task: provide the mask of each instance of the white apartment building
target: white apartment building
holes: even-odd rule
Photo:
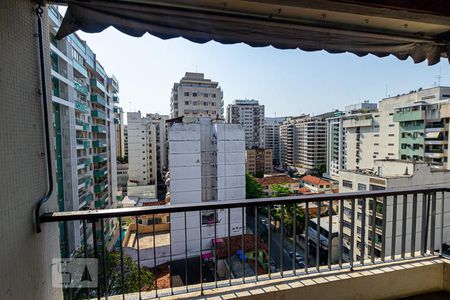
[[[190,124],[176,123],[169,127],[169,166],[170,178],[169,187],[171,204],[198,203],[212,201],[245,200],[245,146],[244,131],[241,125],[221,123],[216,123],[208,118],[202,118],[199,122]],[[202,232],[202,251],[210,251],[215,229],[217,238],[228,236],[228,223],[230,227],[230,236],[242,234],[242,226],[245,226],[245,217],[240,209],[231,209],[229,219],[227,210],[218,210],[214,220],[214,211],[203,211],[201,217],[198,212],[186,213],[186,220],[183,213],[174,213],[170,215],[172,250],[173,258],[184,258],[185,252],[185,242],[187,243],[187,256],[199,256],[200,246],[200,228]],[[187,233],[187,241],[185,241],[185,222]]]
[[[234,100],[233,103],[227,106],[227,123],[236,124],[241,124],[244,129],[245,135],[245,145],[246,149],[257,148],[265,148],[265,140],[264,136],[265,132],[264,123],[265,123],[264,112],[264,105],[259,105],[259,101],[246,99],[244,100]]]
[[[118,102],[119,83],[114,76],[109,77],[93,52],[86,43],[75,34],[71,34],[66,39],[56,40],[56,33],[61,24],[62,17],[55,6],[48,6],[49,24],[52,97],[53,131],[55,146],[56,187],[59,210],[64,211],[110,208],[115,206],[117,188],[116,171],[116,147],[114,114],[113,109]],[[71,254],[80,246],[82,233],[80,222],[68,222],[67,232],[61,232],[61,246]],[[110,219],[105,222],[105,237],[113,236],[114,220]],[[63,244],[66,237],[68,244]],[[88,231],[88,237],[92,233]]]
[[[124,125],[124,156],[127,157],[128,157],[128,126],[126,125]]]
[[[368,112],[349,114],[344,120],[343,125],[347,132],[346,138],[347,144],[347,153],[346,166],[348,170],[373,168],[375,159],[400,159],[400,125],[399,123],[400,119],[407,121],[403,115],[399,120],[394,120],[394,116],[396,108],[404,107],[420,101],[425,101],[432,103],[450,97],[450,87],[435,87],[427,89],[420,89],[417,91],[412,91],[407,94],[399,95],[383,99],[379,103],[379,109],[375,112]]]
[[[170,117],[173,118],[183,116],[185,121],[194,121],[202,117],[209,117],[213,119],[223,119],[223,93],[218,82],[215,82],[209,79],[205,79],[203,73],[186,72],[184,77],[181,79],[179,83],[174,83],[171,94],[170,105]]]
[[[157,183],[158,175],[161,176],[162,165],[161,162],[161,154],[164,148],[160,146],[161,140],[164,141],[165,123],[165,116],[161,118],[159,114],[148,114],[142,118],[140,112],[127,112],[127,123],[128,154],[129,168],[128,173],[130,182],[139,185],[154,185]]]
[[[325,118],[329,115],[324,115],[312,117],[303,115],[298,117],[288,117],[280,127],[281,143],[281,149],[282,165],[286,167],[295,167],[300,173],[304,173],[320,165],[326,163],[326,145],[327,141],[326,136],[326,125]]]
[[[122,107],[114,106],[114,119],[115,127],[116,143],[117,157],[125,157],[125,145],[124,126],[123,111]]]
[[[281,166],[281,154],[280,131],[280,126],[286,118],[282,117],[266,117],[265,119],[264,128],[265,148],[272,149],[272,158],[273,162],[272,162],[274,166]]]
[[[339,176],[339,171],[346,168],[346,131],[343,126],[344,112],[335,112],[335,116],[330,118],[326,118],[327,130],[327,173],[333,180],[338,180]]]
[[[427,163],[396,160],[374,160],[374,170],[341,170],[339,177],[339,192],[349,192],[378,190],[403,187],[434,186],[441,184],[448,184],[450,180],[450,171],[433,170]],[[371,251],[372,221],[372,199],[366,199],[365,210],[365,218],[364,223],[362,218],[363,204],[361,199],[355,205],[355,216],[353,244],[354,248],[353,259],[358,260],[362,257],[361,249],[364,240],[364,259],[370,258]],[[395,254],[400,254],[401,248],[402,220],[404,220],[403,207],[404,197],[399,195],[395,201],[393,197],[386,197],[386,231],[384,239],[386,256],[390,256],[393,235],[392,228],[394,204],[397,200],[396,211]],[[406,200],[407,205],[406,226],[406,250],[410,251],[411,240],[415,232],[415,251],[420,250],[423,195],[419,194],[417,198],[416,228],[412,231],[413,205],[413,198],[410,194]],[[350,201],[344,201],[344,212],[344,259],[349,260],[351,245],[352,207]],[[383,239],[382,232],[383,216],[383,198],[376,198],[375,257],[380,257]],[[444,226],[444,241],[448,241],[450,237],[450,203],[445,203]],[[440,211],[442,196],[439,192],[436,196],[437,202],[436,227],[438,233],[441,226],[441,216]],[[438,250],[441,241],[440,236],[436,234],[435,245]]]

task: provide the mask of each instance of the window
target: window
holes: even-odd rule
[[[351,181],[345,180],[343,180],[343,187],[352,188],[353,185]]]
[[[393,134],[389,134],[388,136],[392,137],[396,135]]]
[[[204,93],[203,96],[207,98],[209,94],[208,93]]]
[[[394,146],[394,144],[393,143],[389,143],[388,146]]]
[[[216,98],[216,94],[214,93],[212,94],[211,94],[213,98]]]
[[[197,105],[197,101],[193,101],[192,103],[195,107]]]
[[[184,96],[189,96],[189,92],[184,92]]]
[[[185,101],[185,105],[189,105],[189,101]]]
[[[389,127],[394,127],[396,125],[394,124],[389,124]]]
[[[367,186],[366,184],[358,183],[358,191],[365,191],[367,190]]]
[[[379,134],[374,134],[374,137],[379,137]]]
[[[214,106],[217,105],[213,102],[211,102],[211,106]]]
[[[197,93],[195,91],[192,95],[193,97],[197,97]]]
[[[208,106],[208,102],[204,101],[203,104],[204,106]]]

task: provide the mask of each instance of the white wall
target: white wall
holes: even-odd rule
[[[222,124],[214,124],[207,120],[202,119],[200,124],[173,124],[169,130],[169,152],[170,192],[171,204],[177,204],[198,203],[208,201],[245,200],[245,146],[243,130],[240,125]],[[171,213],[171,228],[173,259],[184,258],[186,245],[189,256],[199,255],[200,247],[200,212],[186,212],[186,227],[184,213]],[[242,209],[232,209],[228,220],[228,211],[222,210],[217,211],[217,222],[214,227],[214,223],[202,225],[202,250],[209,250],[211,246],[211,239],[228,236],[228,225],[230,225],[230,236],[242,233],[242,226],[245,226],[245,215],[242,223]],[[205,193],[216,199],[204,198]],[[216,150],[210,152],[211,147]],[[185,227],[186,229],[187,239],[185,237]]]

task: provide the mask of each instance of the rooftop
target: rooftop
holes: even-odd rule
[[[314,176],[308,175],[301,177],[301,181],[305,182],[306,183],[317,185],[331,185],[331,183],[327,180]]]
[[[259,178],[255,178],[256,181],[262,185],[265,186],[277,184],[285,184],[298,183],[298,181],[289,177],[289,176],[282,174],[284,175],[266,176],[268,177]]]

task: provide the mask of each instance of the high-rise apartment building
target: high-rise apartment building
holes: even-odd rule
[[[141,112],[127,112],[127,124],[128,152],[129,170],[128,168],[129,181],[138,185],[156,185],[158,177],[161,176],[159,162],[161,162],[160,152],[159,154],[160,146],[158,149],[159,141],[161,136],[159,122],[160,122],[159,117],[156,121],[154,117],[159,115],[148,114],[147,116],[141,117]]]
[[[58,41],[55,36],[58,29],[61,24],[61,16],[55,7],[49,6],[49,16],[50,52],[54,131],[56,166],[57,194],[59,211],[79,210],[91,208],[100,209],[110,207],[114,207],[116,198],[116,147],[114,117],[113,107],[118,103],[118,97],[119,85],[114,76],[109,77],[89,46],[74,33],[65,38]],[[68,222],[67,230],[61,233],[62,247],[70,253],[77,249],[81,243],[80,222]],[[114,220],[110,218],[105,225],[105,235],[113,236]]]
[[[117,156],[120,157],[125,157],[125,145],[124,126],[123,111],[122,107],[114,106],[114,112],[115,120],[114,118],[116,133],[115,131],[116,139],[116,146]]]
[[[269,174],[273,172],[272,155],[272,149],[267,149],[255,148],[253,149],[246,149],[245,154],[246,152],[246,168],[247,172],[248,172],[254,176],[261,177],[265,174]]]
[[[424,118],[425,115],[415,110],[422,107],[417,104],[421,101],[432,104],[440,100],[450,97],[450,88],[446,87],[436,87],[434,88],[412,91],[410,93],[382,99],[379,103],[379,107],[378,111],[372,112],[365,111],[347,115],[344,119],[343,125],[346,130],[346,139],[347,147],[346,168],[350,170],[361,169],[373,169],[375,159],[397,159],[401,158],[415,160],[422,160],[425,146],[424,144],[425,128],[425,122],[419,120],[416,118]],[[428,126],[434,126],[434,119],[430,118]],[[413,133],[414,129],[418,129],[417,133]],[[422,127],[424,127],[424,131],[420,132]],[[435,163],[444,162],[437,160]],[[394,120],[394,115],[397,111],[397,114]],[[407,135],[411,131],[413,135]],[[408,145],[412,145],[410,149]]]
[[[449,100],[437,100],[424,100],[402,106],[395,109],[394,122],[399,122],[399,157],[403,160],[428,162],[433,168],[446,169],[450,169],[449,154],[449,137],[450,107]],[[450,93],[446,95],[450,99]]]
[[[180,81],[179,83],[174,83],[171,94],[170,105],[170,117],[173,118],[183,116],[185,121],[193,121],[202,117],[209,117],[213,119],[223,119],[223,93],[218,82],[215,82],[209,79],[205,79],[203,73],[198,73],[186,72],[184,77]]]
[[[245,137],[246,149],[257,148],[264,148],[265,141],[264,137],[265,131],[264,125],[265,121],[264,114],[264,105],[259,105],[259,102],[256,100],[234,100],[233,104],[229,104],[227,107],[227,122],[233,124],[241,124],[244,129]]]
[[[386,256],[390,256],[394,249],[394,254],[399,255],[402,250],[402,239],[396,238],[393,244],[393,236],[400,236],[404,230],[405,244],[410,249],[412,244],[416,250],[421,249],[421,237],[425,222],[423,222],[423,210],[424,200],[430,203],[422,193],[413,198],[412,194],[406,197],[387,197],[384,201],[383,197],[362,199],[354,203],[354,212],[351,201],[344,200],[341,209],[343,209],[343,257],[347,262],[353,254],[353,260],[360,260],[362,256],[366,259],[371,257],[372,242],[375,243],[374,257],[382,257],[383,241]],[[339,177],[339,192],[359,192],[416,186],[430,186],[449,183],[450,177],[450,171],[435,170],[425,162],[414,162],[388,159],[390,160],[374,160],[374,170],[341,170]],[[443,219],[438,212],[435,218],[435,228],[439,231],[442,225],[440,221],[444,219],[445,233],[450,225],[450,213],[445,213]],[[435,207],[441,207],[442,196],[440,192],[436,196]],[[441,245],[440,235],[436,235],[435,245]],[[393,227],[393,221],[394,211],[396,211],[396,227]],[[403,210],[405,202],[410,207]],[[386,229],[383,234],[383,223]],[[373,218],[375,205],[375,221]],[[408,224],[405,229],[402,224]],[[352,239],[352,225],[354,236]],[[395,235],[392,228],[396,228]],[[375,228],[371,227],[375,222]],[[413,206],[417,209],[415,213]],[[415,243],[411,243],[414,238]],[[414,228],[412,224],[416,224]]]
[[[170,180],[169,187],[171,204],[199,203],[212,201],[245,200],[245,147],[244,132],[241,126],[236,124],[214,123],[210,118],[203,118],[197,123],[186,124],[180,123],[173,123],[169,129],[169,164]],[[170,217],[172,242],[172,258],[184,258],[185,253],[190,256],[198,256],[200,249],[200,227],[202,232],[202,251],[210,251],[212,239],[224,237],[242,234],[242,226],[245,226],[245,217],[240,209],[231,209],[229,214],[227,210],[217,210],[203,211],[200,218],[199,213],[172,213]],[[188,235],[185,241],[185,225]]]
[[[310,116],[288,117],[280,127],[282,158],[282,165],[286,167],[294,167],[302,173],[306,173],[307,171],[326,163],[326,145],[327,141],[326,136],[326,124],[325,119],[331,115],[329,114],[326,114],[312,117]]]
[[[126,125],[124,125],[124,156],[128,158],[128,126]]]
[[[344,113],[338,111],[334,113],[335,116],[326,119],[327,127],[327,174],[333,179],[337,180],[339,175],[339,171],[346,168],[346,131],[343,126]]]
[[[282,117],[266,117],[265,119],[264,128],[265,148],[272,149],[272,164],[275,166],[280,166],[281,162],[281,154],[280,131],[280,126],[286,118]]]

